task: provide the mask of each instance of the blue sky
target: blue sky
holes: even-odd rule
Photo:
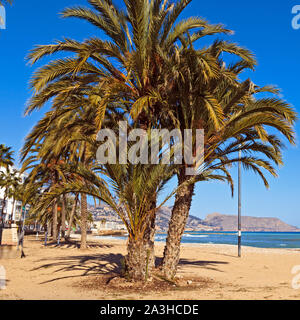
[[[0,30],[0,68],[1,72],[0,85],[0,142],[13,147],[16,152],[21,148],[25,136],[44,111],[33,114],[29,117],[24,118],[23,113],[26,102],[31,95],[28,85],[29,80],[34,68],[26,64],[25,57],[30,49],[37,44],[47,44],[63,37],[73,38],[79,40],[92,36],[102,36],[95,28],[83,22],[72,19],[61,19],[58,14],[64,7],[80,4],[86,5],[86,0],[59,0],[45,1],[29,0],[25,1],[15,0],[13,7],[7,9],[7,30]],[[299,88],[300,66],[300,30],[294,30],[291,25],[292,17],[292,7],[300,2],[284,0],[277,1],[263,0],[254,0],[250,2],[231,0],[224,1],[218,0],[204,1],[194,0],[190,6],[185,12],[185,16],[201,16],[213,23],[222,23],[236,32],[231,39],[254,52],[258,61],[258,67],[251,77],[255,83],[260,85],[273,84],[281,88],[283,97],[300,112],[300,92]],[[299,206],[300,190],[300,172],[298,168],[300,156],[299,147],[288,147],[284,153],[285,166],[278,170],[279,179],[270,178],[270,190],[266,190],[257,176],[252,173],[243,173],[242,211],[244,215],[278,217],[289,223],[300,227],[300,210]],[[227,185],[219,183],[202,183],[197,186],[191,213],[203,218],[209,213],[216,212],[227,214],[237,214],[237,198],[231,198],[230,191]]]

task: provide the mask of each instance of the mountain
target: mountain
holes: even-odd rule
[[[186,231],[237,231],[237,215],[225,215],[217,213],[207,215],[207,216],[204,220],[192,215],[189,216],[186,227]],[[282,232],[300,232],[300,229],[294,226],[289,225],[277,218],[264,218],[258,217],[242,216],[242,231],[259,231]],[[110,221],[121,224],[121,220],[111,208],[107,206],[102,206],[94,207],[89,205],[88,209],[92,214],[95,221],[103,220]],[[172,207],[163,207],[157,212],[156,225],[157,232],[167,232],[169,223],[171,217]]]
[[[106,205],[102,205],[95,207],[91,205],[88,205],[88,210],[92,213],[94,221],[102,221],[104,220],[110,222],[114,222],[120,224],[123,222],[112,209]],[[156,228],[158,232],[163,232],[167,231],[169,223],[171,217],[172,207],[163,207],[157,212],[156,224]],[[194,216],[190,215],[187,225],[186,230],[189,231],[200,230],[204,230],[208,231],[217,230],[214,226],[207,225],[207,223],[203,220]]]
[[[199,218],[192,215],[190,215],[188,219],[186,227],[186,231],[196,231],[200,230],[207,231],[211,231],[218,230],[215,226],[211,225],[205,221]],[[163,207],[158,211],[157,215],[156,222],[157,229],[160,231],[167,231],[172,211],[172,207]]]
[[[294,226],[289,225],[277,218],[262,217],[258,217],[242,216],[241,223],[242,227],[242,231],[254,231],[287,232],[299,232],[300,229]],[[237,215],[223,215],[218,213],[214,213],[208,215],[204,221],[206,223],[215,227],[219,230],[226,231],[235,231],[237,228]]]

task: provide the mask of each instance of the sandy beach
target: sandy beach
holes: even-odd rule
[[[27,257],[22,259],[1,259],[0,264],[5,267],[7,276],[6,289],[0,291],[0,299],[36,299],[40,300],[51,299],[84,299],[111,300],[128,299],[133,300],[140,299],[170,299],[174,300],[185,299],[189,300],[216,299],[265,299],[269,300],[278,299],[300,299],[300,290],[292,289],[292,279],[297,274],[292,274],[292,268],[300,263],[300,250],[290,249],[262,249],[247,247],[243,247],[241,259],[236,257],[236,246],[220,245],[182,245],[181,257],[177,285],[167,283],[159,279],[154,279],[147,284],[134,285],[116,277],[122,267],[121,260],[126,251],[126,242],[121,240],[104,239],[91,243],[88,250],[82,251],[75,246],[65,244],[59,247],[52,245],[44,247],[42,240],[37,240],[33,237],[26,237],[24,250]],[[162,258],[163,244],[156,243],[156,257]]]

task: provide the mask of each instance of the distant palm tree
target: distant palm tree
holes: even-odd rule
[[[2,167],[6,168],[7,171],[10,165],[11,167],[13,164],[14,159],[13,156],[14,152],[12,151],[10,147],[6,147],[4,144],[0,144],[0,168]]]
[[[22,150],[22,159],[26,167],[27,158],[31,163],[32,154],[35,149],[35,143],[43,137],[43,143],[39,148],[37,156],[41,161],[47,161],[52,157],[59,159],[64,163],[72,164],[81,163],[88,168],[94,163],[97,143],[96,140],[96,127],[94,123],[95,115],[95,109],[89,109],[88,101],[81,101],[81,105],[87,107],[82,107],[84,110],[71,109],[63,112],[60,117],[55,117],[58,113],[53,111],[46,114],[44,118],[39,121],[27,138],[24,146]],[[81,249],[86,249],[87,245],[87,221],[88,217],[87,204],[87,198],[86,194],[82,193],[80,202],[81,206]],[[61,180],[53,184],[53,188],[61,182]],[[63,167],[61,167],[61,178],[63,174]],[[69,107],[64,106],[66,110]]]
[[[24,172],[33,169],[29,172],[25,186],[25,193],[24,197],[27,204],[30,200],[34,204],[39,198],[41,193],[46,190],[51,190],[61,181],[65,178],[64,173],[62,167],[64,166],[65,162],[58,157],[50,156],[45,159],[40,159],[38,153],[34,153],[24,162],[20,172]],[[58,198],[54,198],[51,204],[52,220],[53,227],[52,228],[53,236],[53,240],[57,242],[58,234]],[[40,145],[36,145],[34,150],[38,151],[41,147]],[[33,200],[29,198],[35,193]]]
[[[3,224],[4,213],[5,203],[7,198],[14,193],[21,182],[20,173],[16,170],[12,170],[14,171],[2,172],[0,174],[0,188],[4,188],[4,196],[2,204],[1,217],[2,222]]]
[[[4,209],[7,196],[6,183],[8,183],[8,182],[6,178],[8,177],[6,176],[10,169],[9,169],[13,164],[14,159],[13,156],[14,152],[12,151],[10,147],[6,147],[3,143],[0,146],[0,176],[1,174],[0,183],[0,187],[4,188],[5,190],[3,199],[1,199],[2,202],[1,219],[3,218]],[[5,170],[7,171],[3,171],[3,167]],[[2,226],[3,224],[3,219],[2,221]]]
[[[15,173],[13,178],[10,184],[8,195],[9,198],[13,199],[11,214],[11,220],[13,217],[14,212],[15,208],[15,205],[16,201],[20,199],[21,189],[23,188],[22,179],[20,176],[20,172],[19,172],[15,170]]]

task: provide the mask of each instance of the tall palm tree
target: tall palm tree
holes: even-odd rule
[[[268,183],[261,169],[265,169],[275,177],[277,173],[266,158],[270,160],[276,165],[282,164],[281,150],[283,146],[282,142],[275,136],[267,133],[267,128],[271,127],[281,133],[291,143],[295,143],[294,125],[296,118],[296,113],[290,105],[278,97],[264,98],[257,98],[257,93],[277,93],[276,89],[268,86],[261,88],[253,84],[248,80],[240,83],[237,79],[240,73],[249,67],[249,61],[242,60],[235,64],[226,67],[220,57],[220,53],[224,44],[220,42],[216,42],[204,52],[214,58],[226,77],[216,80],[212,78],[204,81],[198,70],[198,53],[191,46],[182,58],[183,63],[182,76],[172,97],[175,101],[169,105],[174,105],[173,118],[178,121],[178,125],[181,130],[185,128],[204,129],[204,168],[215,170],[221,168],[226,170],[226,166],[239,161],[247,168],[251,169],[260,175],[267,187]],[[194,183],[198,178],[192,178],[185,173],[187,163],[179,170],[178,183],[180,184],[191,181],[177,193],[171,217],[166,245],[164,252],[163,267],[164,274],[171,278],[175,276],[179,258],[181,238],[186,224],[194,192]],[[240,149],[245,154],[240,161],[236,156]],[[256,158],[260,153],[263,158]]]
[[[88,21],[103,31],[110,40],[104,41],[98,38],[91,38],[83,42],[67,39],[60,41],[53,45],[37,46],[29,55],[29,61],[33,64],[45,56],[60,52],[72,54],[72,58],[60,58],[37,70],[32,78],[31,85],[35,93],[26,110],[26,114],[40,108],[49,100],[53,98],[53,110],[61,108],[61,101],[69,100],[70,95],[74,97],[81,89],[85,90],[89,100],[97,110],[97,127],[100,128],[107,114],[107,109],[111,107],[117,112],[122,104],[129,113],[131,107],[138,115],[135,120],[140,127],[147,129],[159,118],[158,114],[161,108],[160,103],[152,103],[150,109],[149,97],[152,92],[162,95],[167,87],[166,80],[166,75],[173,66],[168,61],[170,56],[174,56],[174,48],[179,42],[183,42],[188,32],[193,42],[212,34],[231,33],[221,25],[212,25],[200,18],[194,18],[178,21],[179,16],[192,0],[182,0],[174,2],[158,0],[151,1],[137,0],[124,0],[125,11],[121,10],[110,0],[88,0],[93,9],[77,7],[65,9],[62,17],[74,17]],[[203,59],[202,66],[210,72],[215,68]],[[154,229],[154,221],[151,224]]]

